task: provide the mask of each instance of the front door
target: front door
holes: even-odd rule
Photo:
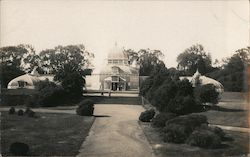
[[[112,88],[110,88],[114,91],[116,91],[118,86],[118,83],[116,82],[112,82]]]

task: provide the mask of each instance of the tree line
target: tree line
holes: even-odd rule
[[[129,57],[130,63],[131,64],[135,61],[139,64],[140,68],[139,72],[140,76],[147,76],[154,75],[160,71],[168,70],[172,77],[187,76],[191,76],[198,69],[201,74],[215,79],[222,83],[226,91],[244,91],[245,90],[246,72],[245,74],[246,67],[249,62],[250,47],[242,48],[238,50],[230,57],[223,59],[220,63],[217,59],[212,63],[212,57],[201,44],[195,44],[188,48],[178,55],[176,60],[178,64],[176,68],[167,68],[162,59],[165,55],[159,50],[143,49],[136,51],[129,49],[125,50]],[[0,67],[1,73],[0,78],[2,87],[6,88],[9,81],[16,77],[28,72],[31,72],[34,67],[37,67],[37,71],[41,74],[51,74],[55,75],[55,80],[63,82],[65,85],[71,82],[71,75],[74,74],[76,78],[87,74],[91,74],[92,60],[94,57],[93,53],[88,52],[83,45],[77,45],[57,46],[51,49],[46,49],[36,53],[34,48],[29,45],[23,45],[0,47],[0,54],[1,60]],[[82,79],[79,83],[85,82]]]

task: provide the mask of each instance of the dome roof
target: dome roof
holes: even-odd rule
[[[26,88],[34,88],[34,85],[35,83],[41,81],[38,79],[39,78],[30,74],[25,74],[23,75],[22,75],[12,80],[8,83],[8,89],[18,88],[18,82],[20,81],[28,83],[26,84]]]
[[[108,54],[108,59],[120,59],[125,60],[123,59],[128,59],[128,57],[126,53],[125,54],[124,49],[120,48],[116,45],[115,46],[115,47],[110,50]]]

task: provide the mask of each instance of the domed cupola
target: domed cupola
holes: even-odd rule
[[[122,63],[123,65],[123,63],[127,64],[128,62],[128,56],[125,52],[123,48],[119,48],[116,43],[115,46],[115,47],[110,50],[107,57],[109,65],[110,63],[113,64],[111,63],[115,64],[118,63],[116,64]]]

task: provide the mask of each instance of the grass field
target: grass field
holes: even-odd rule
[[[76,115],[71,114],[67,114],[37,113],[38,118],[31,118],[24,116],[10,115],[6,112],[1,112],[1,153],[3,156],[7,156],[11,155],[9,151],[9,147],[11,143],[16,142],[23,142],[29,145],[30,149],[29,155],[34,156],[73,156],[77,155],[80,147],[85,138],[88,134],[89,130],[93,123],[95,117],[84,117]]]
[[[247,153],[248,155],[249,149],[249,134],[247,133],[243,133],[228,131],[224,131],[226,132],[228,137],[232,138],[234,140],[225,141],[221,147],[216,149],[203,149],[198,147],[190,146],[186,144],[181,144],[167,143],[163,142],[162,136],[161,134],[161,130],[156,128],[151,127],[149,123],[140,123],[141,126],[150,144],[151,144],[156,155],[156,157],[218,157],[239,156],[246,156]]]
[[[207,116],[208,120],[209,123],[212,124],[223,125],[228,126],[241,127],[245,127],[245,128],[249,127],[248,116],[248,111],[225,111],[209,110],[209,111],[198,113],[196,114],[201,114]]]

